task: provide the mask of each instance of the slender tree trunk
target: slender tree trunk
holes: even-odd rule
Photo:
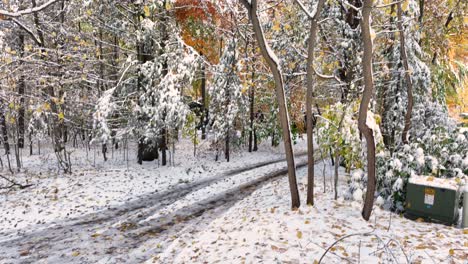
[[[255,97],[254,84],[253,85],[255,74],[254,67],[252,67],[252,76],[251,74],[252,83],[250,87],[249,95],[250,107],[250,121],[249,140],[249,152],[252,152],[253,148],[254,126],[254,120],[255,116],[254,109],[254,101]]]
[[[0,114],[0,124],[3,138],[2,138],[6,155],[10,154],[10,146],[8,140],[8,133],[6,121],[5,115],[3,111]]]
[[[406,51],[404,30],[402,23],[402,11],[401,2],[397,2],[397,9],[398,21],[397,26],[399,31],[400,41],[400,55],[405,71],[405,85],[406,83],[408,101],[407,106],[405,117],[405,123],[404,128],[402,134],[402,142],[407,145],[408,141],[408,132],[411,126],[411,121],[413,105],[413,91],[412,82],[409,70],[408,60]]]
[[[103,33],[101,28],[99,28],[98,33],[99,36],[97,46],[98,44],[99,51],[99,55],[98,53],[97,58],[99,62],[99,79],[97,82],[100,97],[101,93],[105,91],[106,89],[103,82],[104,78],[104,71],[103,50],[103,46],[102,44],[104,40],[103,39]],[[107,142],[103,142],[102,145],[102,152],[104,160],[105,161],[107,161],[107,150],[108,150],[107,146]]]
[[[201,139],[206,139],[206,124],[208,120],[207,119],[207,107],[206,88],[206,71],[205,66],[202,62],[202,70],[201,89],[202,102],[201,111],[202,109],[201,118],[201,128],[202,132]]]
[[[324,4],[324,0],[319,0],[317,5],[316,12],[312,18],[311,17],[308,42],[307,74],[306,113],[307,148],[308,162],[308,176],[307,199],[307,204],[312,205],[314,204],[314,150],[313,141],[314,119],[312,111],[313,104],[314,84],[314,71],[313,67],[314,59],[314,51],[316,42],[316,38],[318,29],[318,17]]]
[[[34,155],[33,154],[33,145],[32,134],[33,133],[29,132],[29,146],[30,156]]]
[[[167,135],[167,131],[164,127],[164,129],[162,129],[161,136],[160,146],[161,154],[161,164],[162,166],[166,166],[167,164],[167,138],[166,133]]]
[[[225,158],[228,163],[230,160],[230,136],[229,132],[230,132],[228,128],[228,134],[226,135],[225,144]]]
[[[25,85],[24,76],[21,72],[19,77],[18,84],[18,94],[20,98],[20,106],[18,112],[18,145],[19,149],[24,147],[25,135],[25,97],[24,99],[25,91]],[[24,36],[22,31],[20,31],[19,34],[19,58],[23,58],[24,54]],[[21,65],[23,64],[21,59],[20,60],[19,64]]]
[[[372,73],[373,73],[372,64],[372,51],[373,47],[370,29],[370,18],[373,1],[371,0],[363,0],[361,27],[362,33],[362,39],[364,47],[362,63],[363,67],[364,83],[364,90],[359,110],[358,126],[360,131],[364,136],[366,140],[367,146],[367,188],[364,206],[362,211],[362,215],[365,220],[368,221],[371,214],[374,201],[374,195],[376,186],[375,167],[375,142],[373,132],[373,130],[366,124],[369,104],[371,99],[374,87]]]
[[[162,158],[161,162],[162,166],[166,166],[167,164],[167,127],[164,126],[161,130],[161,146],[160,144],[161,152],[161,158]],[[161,48],[163,53],[166,52],[166,43],[169,39],[169,38],[166,25],[166,21],[165,17],[167,13],[166,9],[164,8],[163,18],[161,21],[161,31],[162,37]],[[166,76],[168,73],[168,63],[167,58],[165,58],[162,67],[162,77]],[[163,124],[166,118],[166,109],[164,109],[163,120]],[[166,6],[167,0],[164,0],[164,7]]]
[[[255,125],[254,127],[253,134],[254,138],[254,142],[253,151],[258,151],[258,142],[256,130]]]
[[[250,3],[246,0],[241,0],[242,4],[247,8],[254,32],[258,42],[262,55],[266,61],[274,77],[281,124],[283,133],[283,137],[288,168],[288,173],[291,196],[292,204],[292,208],[298,208],[300,205],[300,199],[297,185],[296,174],[296,170],[290,132],[288,109],[287,107],[282,74],[276,56],[271,49],[265,39],[262,27],[260,24],[259,18],[257,12],[257,0],[251,0]]]

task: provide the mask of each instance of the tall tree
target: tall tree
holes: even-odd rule
[[[272,51],[265,38],[264,34],[257,12],[258,5],[256,0],[240,0],[247,10],[259,47],[263,57],[266,61],[273,75],[275,83],[277,101],[278,103],[280,119],[283,135],[283,139],[288,169],[288,174],[291,196],[292,208],[298,208],[300,205],[300,199],[297,185],[296,174],[296,170],[292,145],[288,110],[284,88],[283,78],[278,58],[274,52]]]
[[[310,14],[299,0],[296,1],[306,13],[309,17],[310,21],[308,44],[307,69],[307,83],[306,106],[306,118],[307,144],[308,166],[308,176],[307,199],[307,204],[314,205],[314,149],[313,143],[314,117],[312,112],[314,91],[314,52],[316,44],[318,25],[318,18],[325,2],[324,0],[319,0],[313,14]]]
[[[367,124],[368,107],[372,96],[374,87],[373,82],[372,55],[373,49],[370,19],[373,2],[372,0],[364,0],[362,8],[361,31],[364,50],[363,53],[362,62],[364,81],[364,89],[359,109],[358,126],[360,131],[364,136],[366,140],[367,152],[367,188],[362,215],[364,219],[368,221],[371,214],[374,201],[374,195],[376,187],[375,166],[375,143],[373,131]]]

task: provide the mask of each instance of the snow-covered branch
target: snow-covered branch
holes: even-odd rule
[[[39,6],[22,10],[15,12],[11,12],[4,10],[0,10],[0,15],[2,16],[9,17],[13,17],[15,18],[34,13],[39,12],[45,9],[58,1],[59,0],[51,0]]]

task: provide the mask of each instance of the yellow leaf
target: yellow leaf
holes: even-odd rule
[[[145,17],[149,17],[150,15],[150,10],[149,6],[145,5],[144,8],[143,7]]]
[[[49,111],[51,109],[50,104],[46,102],[46,104],[45,102],[43,108],[47,111]]]
[[[272,30],[276,32],[281,30],[281,28],[279,22],[275,22],[272,27]]]
[[[282,253],[286,251],[288,250],[285,248],[280,248],[274,245],[271,245],[271,249],[278,252]]]
[[[468,229],[464,229],[463,232],[463,234],[467,235],[468,233]]]
[[[301,231],[297,231],[297,238],[301,239],[302,237],[302,232]]]
[[[408,9],[409,1],[403,1],[402,6],[402,11],[407,11]]]
[[[102,234],[96,233],[95,233],[91,235],[92,238],[96,238],[100,236]]]
[[[427,247],[429,246],[422,244],[420,244],[416,246],[415,249],[422,250],[429,248]]]
[[[455,254],[454,249],[450,249],[449,251],[449,255],[452,256]]]
[[[80,255],[80,252],[78,251],[73,251],[71,255],[74,257],[76,257]]]
[[[310,221],[309,220],[305,220],[305,224],[310,224]]]
[[[244,85],[241,91],[242,94],[244,94],[248,91],[249,87],[246,85]]]

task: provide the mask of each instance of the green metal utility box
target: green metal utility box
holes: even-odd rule
[[[458,207],[460,195],[458,184],[452,179],[445,179],[422,176],[412,176],[409,180],[407,185],[406,202],[406,208],[405,217],[411,219],[422,218],[428,221],[438,222],[450,225],[458,223]]]

